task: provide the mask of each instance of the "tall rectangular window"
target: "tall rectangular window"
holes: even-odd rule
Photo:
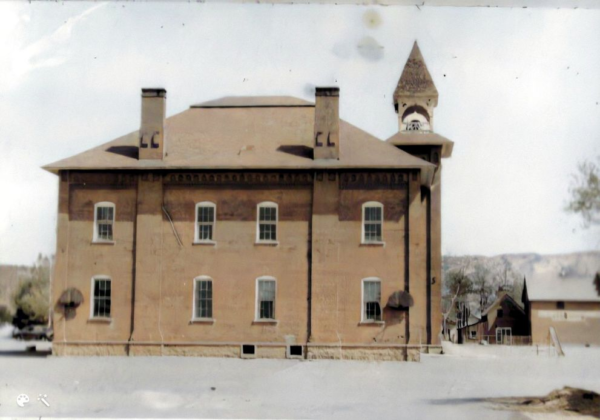
[[[100,318],[110,318],[111,314],[111,280],[108,278],[94,278],[93,283],[93,303],[92,316]]]
[[[258,300],[257,305],[258,319],[275,319],[275,309],[276,287],[276,280],[262,280],[258,280]]]
[[[94,241],[113,241],[113,229],[115,213],[115,207],[113,203],[105,202],[95,204],[95,214]]]
[[[381,282],[378,280],[363,280],[363,321],[381,321],[381,307],[380,303],[381,299]]]
[[[271,242],[277,241],[277,225],[278,217],[277,210],[278,212],[277,204],[273,203],[262,203],[258,205],[258,241]]]
[[[370,202],[363,205],[363,242],[367,243],[372,242],[382,242],[382,234],[383,212],[383,205],[375,202]]]
[[[194,318],[213,318],[213,300],[212,281],[209,279],[195,279],[195,309]]]
[[[213,241],[216,208],[215,204],[208,202],[204,202],[196,204],[196,241],[202,242],[203,241]]]

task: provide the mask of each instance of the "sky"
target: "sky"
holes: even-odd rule
[[[225,96],[288,95],[314,101],[314,86],[340,86],[340,114],[343,119],[384,140],[397,133],[398,123],[391,97],[413,44],[417,40],[440,95],[433,130],[455,142],[453,156],[443,162],[442,215],[443,254],[453,255],[491,255],[528,252],[555,254],[600,249],[600,230],[584,228],[580,216],[565,213],[570,183],[579,161],[600,155],[600,10],[567,9],[368,6],[172,3],[0,2],[0,262],[4,264],[30,264],[39,253],[55,253],[58,178],[40,167],[96,146],[139,128],[141,87],[163,87],[168,90],[167,115],[174,115],[197,103]]]

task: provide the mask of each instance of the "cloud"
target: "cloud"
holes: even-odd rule
[[[13,57],[11,61],[11,75],[12,82],[10,87],[16,86],[27,74],[36,69],[44,67],[53,67],[61,65],[68,59],[69,51],[67,47],[72,35],[74,27],[83,22],[85,18],[107,4],[98,4],[73,17],[69,18],[66,22],[49,35],[45,36],[34,42],[24,47],[17,46],[13,52]],[[29,16],[24,14],[16,18],[20,21],[29,22]],[[14,23],[16,14],[12,14],[6,19],[13,22],[13,31],[16,29]]]

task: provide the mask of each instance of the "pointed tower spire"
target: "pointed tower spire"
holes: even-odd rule
[[[430,131],[432,126],[433,108],[437,106],[438,98],[438,92],[435,86],[432,78],[428,70],[416,40],[406,63],[396,88],[393,96],[395,109],[399,116],[401,131],[407,131],[418,130],[417,120],[404,121],[408,115],[417,114],[421,116],[418,120],[425,119],[420,126]],[[407,124],[412,121],[415,124]]]
[[[394,94],[394,101],[396,106],[402,97],[426,97],[435,98],[437,103],[438,93],[420,50],[417,41],[415,41],[409,57],[406,63]]]

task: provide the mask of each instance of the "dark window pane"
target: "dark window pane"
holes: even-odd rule
[[[277,221],[276,210],[278,210],[274,207],[260,207],[259,210],[259,221]]]
[[[198,221],[201,222],[213,222],[214,220],[214,207],[200,207],[198,213]]]
[[[276,239],[276,225],[274,224],[260,224],[259,227],[259,239],[262,240],[270,240],[275,241]]]
[[[200,225],[199,228],[199,240],[212,240],[213,236],[213,226],[210,224],[206,225]]]
[[[380,207],[366,207],[365,210],[365,221],[381,221],[382,217],[382,208]]]
[[[377,321],[381,320],[381,310],[379,302],[366,302],[365,317],[368,320],[377,320]]]
[[[274,315],[273,317],[274,312],[273,310],[274,306],[274,302],[272,301],[261,301],[260,304],[260,319],[274,319]]]
[[[105,240],[112,240],[113,236],[113,229],[112,222],[98,222],[97,228],[98,238],[98,239]]]

